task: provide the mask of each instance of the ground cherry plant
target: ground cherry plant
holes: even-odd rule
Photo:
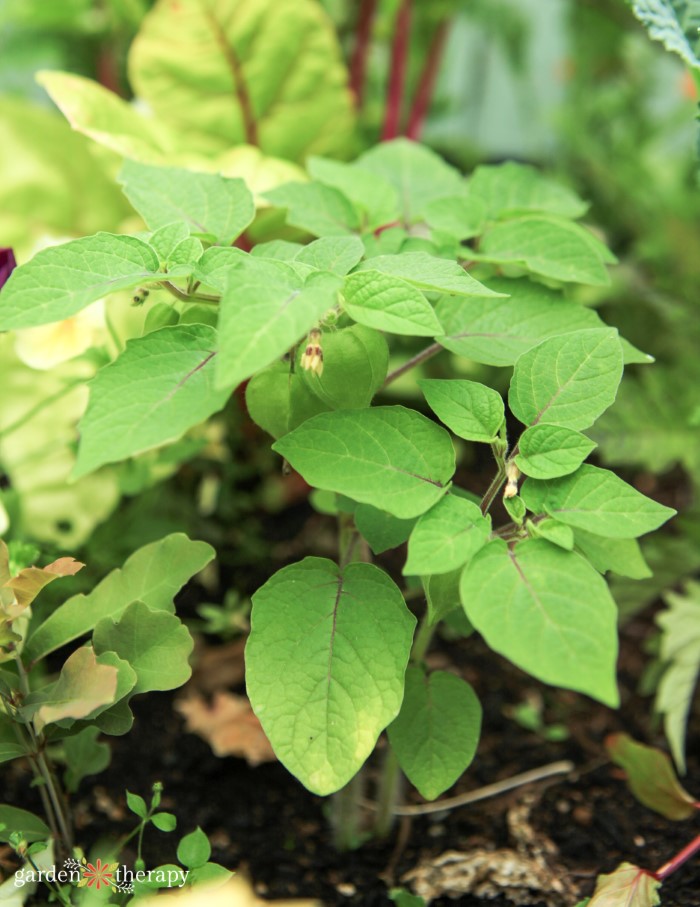
[[[308,789],[323,796],[340,791],[340,843],[357,840],[351,812],[342,802],[384,730],[390,739],[376,825],[381,832],[390,823],[399,769],[428,800],[438,797],[465,772],[478,746],[482,711],[471,685],[450,673],[426,670],[423,656],[437,625],[457,608],[494,651],[545,683],[616,705],[617,611],[604,577],[608,571],[633,578],[648,575],[636,539],[667,521],[674,512],[646,497],[613,473],[585,462],[596,445],[584,434],[613,403],[625,365],[650,361],[580,301],[578,286],[605,287],[614,258],[597,235],[578,222],[587,207],[577,196],[524,165],[481,166],[466,178],[422,145],[401,138],[370,149],[350,164],[311,156],[307,179],[286,182],[256,200],[243,180],[127,159],[118,179],[147,228],[133,236],[100,233],[46,249],[15,269],[0,295],[0,329],[18,331],[66,319],[115,291],[160,291],[146,330],[89,381],[89,403],[80,424],[75,477],[171,442],[221,408],[244,381],[249,416],[272,436],[282,469],[298,471],[339,526],[338,558],[308,557],[275,573],[254,596],[246,665],[249,698],[280,760]],[[120,701],[141,682],[120,642],[119,621],[170,622],[176,619],[138,588],[119,598],[126,612],[100,614],[92,645],[74,654],[125,685]],[[10,644],[18,667],[91,630],[92,624],[57,632],[69,604]],[[426,377],[425,364],[439,355],[449,376],[451,357],[509,370],[508,409],[517,428],[506,429],[506,406],[499,389],[464,377]],[[466,441],[491,447],[494,479],[481,499],[455,484],[456,454]],[[371,558],[407,543],[402,585]],[[400,377],[409,405],[375,404],[375,396]],[[422,585],[427,604],[418,626],[404,593]],[[18,707],[24,720],[45,713],[51,687],[35,699]],[[262,216],[267,218],[267,240],[250,242]],[[490,511],[500,497],[508,517],[495,522]],[[121,710],[105,698],[105,715]]]

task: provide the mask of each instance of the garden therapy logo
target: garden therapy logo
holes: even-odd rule
[[[79,861],[72,857],[64,861],[62,868],[36,869],[19,870],[14,876],[14,885],[20,888],[29,883],[43,882],[65,884],[70,883],[79,888],[89,888],[97,891],[109,888],[112,892],[133,893],[135,881],[154,884],[159,887],[182,888],[186,883],[190,870],[180,869],[131,870],[117,862],[108,863],[99,858],[92,862],[83,858]]]

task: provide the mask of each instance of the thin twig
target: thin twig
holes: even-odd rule
[[[542,781],[557,775],[569,774],[575,770],[575,764],[567,760],[562,760],[525,772],[461,795],[421,805],[412,806],[408,805],[396,807],[394,811],[395,815],[404,816],[415,816],[441,812],[459,807],[500,795],[509,791],[525,785]],[[377,804],[372,801],[363,800],[361,805],[372,810],[377,810]]]
[[[214,296],[207,294],[188,294],[182,290],[170,281],[166,280],[160,282],[160,286],[164,288],[174,296],[181,301],[192,304],[200,302],[207,304],[218,305],[220,301],[220,297]]]
[[[431,358],[444,349],[439,343],[433,343],[410,359],[401,366],[388,374],[383,385],[385,387],[419,364]]]
[[[446,19],[439,24],[433,37],[423,69],[420,75],[418,85],[409,116],[406,132],[407,137],[414,140],[419,139],[432,99],[436,81],[449,29],[450,22]]]

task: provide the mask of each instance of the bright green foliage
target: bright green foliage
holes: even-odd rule
[[[297,370],[291,374],[288,363],[276,362],[256,374],[248,383],[245,396],[247,409],[252,420],[274,438],[280,438],[312,416],[325,411],[330,408],[312,389]]]
[[[316,269],[331,272],[342,276],[346,274],[358,264],[364,253],[364,247],[359,237],[349,236],[328,236],[317,239],[306,246],[302,246],[298,253],[294,256],[293,260],[307,264]]]
[[[585,693],[611,706],[619,704],[614,672],[617,654],[616,607],[605,582],[581,556],[555,546],[544,540],[536,539],[520,542],[512,550],[503,540],[495,540],[480,551],[465,567],[461,580],[462,599],[468,618],[492,648],[532,675],[547,683]]]
[[[211,855],[211,847],[208,838],[201,828],[197,828],[196,830],[182,838],[178,845],[177,852],[178,861],[187,867],[193,869],[204,865],[209,859]]]
[[[539,521],[530,521],[528,524],[528,530],[531,537],[542,538],[566,550],[570,551],[574,549],[575,538],[573,529],[569,526],[556,520],[550,518]],[[522,498],[515,498],[511,500],[522,500]]]
[[[345,309],[354,320],[367,326],[397,334],[421,336],[433,336],[443,331],[432,307],[421,292],[403,280],[371,270],[357,272],[347,278],[343,291]]]
[[[26,810],[3,804],[0,808],[0,841],[5,843],[9,841],[10,834],[20,833],[22,838],[29,843],[37,841],[47,841],[51,834],[49,829],[43,821]]]
[[[654,530],[674,515],[675,511],[656,502],[642,494],[611,472],[591,465],[584,465],[573,474],[562,478],[543,482],[529,480],[523,485],[522,495],[529,509],[536,513],[545,513],[570,526],[615,539],[630,539]]]
[[[431,575],[422,577],[428,609],[429,624],[433,627],[448,614],[461,605],[460,582],[462,571],[461,567],[448,573]]]
[[[119,176],[125,195],[152,231],[172,223],[184,223],[192,234],[229,246],[252,221],[255,213],[253,197],[242,179],[227,179],[217,174],[198,173],[180,168],[153,166],[127,160]]]
[[[521,356],[516,363],[509,391],[509,403],[512,411],[520,421],[527,425],[543,422],[575,429],[586,429],[613,403],[623,370],[622,350],[615,329],[579,331],[548,339]]]
[[[599,572],[604,573],[610,571],[618,575],[638,579],[644,579],[652,575],[636,539],[609,538],[589,532],[578,527],[574,534],[576,547],[592,564]]]
[[[483,517],[478,505],[449,493],[428,511],[420,517],[411,534],[408,547],[408,556],[403,572],[408,575],[438,574],[450,572],[463,565],[488,542],[491,530],[490,520]]]
[[[388,734],[391,746],[395,751],[402,769],[424,798],[433,800],[450,787],[462,774],[474,758],[480,734],[482,709],[472,687],[462,679],[446,672],[438,671],[426,675],[420,668],[410,667],[406,673],[404,698],[399,715],[389,727]]]
[[[110,764],[110,749],[106,743],[98,742],[99,728],[89,725],[77,734],[65,738],[63,745],[66,757],[66,786],[69,791],[75,792],[84,777],[100,773]]]
[[[603,244],[584,228],[565,220],[551,216],[527,215],[500,223],[487,230],[479,247],[479,254],[472,256],[479,260],[502,264],[516,264],[535,274],[565,282],[575,282],[597,286],[606,286],[609,282],[606,264],[616,262]]]
[[[267,154],[300,161],[311,153],[345,154],[353,133],[353,112],[337,40],[323,9],[311,0],[224,0],[211,7],[196,0],[184,0],[175,8],[166,0],[159,0],[146,19],[130,51],[129,75],[136,90],[163,123],[186,136],[190,150],[207,153],[222,152],[242,143],[257,145]]]
[[[342,571],[331,560],[307,558],[278,572],[255,594],[251,633],[246,649],[247,684],[250,701],[281,762],[313,792],[327,794],[342,787],[353,776],[371,752],[379,734],[399,712],[403,694],[403,681],[415,623],[397,587],[384,572],[369,564],[351,564]]]
[[[360,226],[362,230],[373,230],[396,220],[399,215],[399,198],[395,187],[387,180],[362,168],[356,164],[349,164],[319,157],[312,157],[306,162],[309,172],[313,179],[342,193],[360,212]]]
[[[481,200],[471,193],[467,196],[455,196],[437,199],[429,203],[424,210],[424,219],[431,228],[439,234],[444,234],[458,241],[462,241],[477,235],[482,231],[485,220],[486,208]]]
[[[282,355],[308,332],[334,303],[340,278],[324,273],[314,273],[304,283],[288,264],[268,262],[247,257],[233,271],[226,292],[222,295],[219,321],[220,349],[216,364],[217,385],[221,387],[233,387]]]
[[[455,262],[433,256],[423,252],[406,252],[399,255],[382,255],[370,258],[363,264],[363,268],[381,272],[388,275],[401,278],[407,282],[425,291],[430,291],[443,294],[470,297],[492,297],[504,294],[490,289],[475,279]]]
[[[142,602],[135,601],[117,619],[106,617],[96,625],[93,636],[93,643],[98,653],[113,652],[130,664],[137,676],[133,694],[157,690],[168,690],[181,686],[192,674],[187,660],[194,644],[188,630],[175,615],[162,610],[153,610]]]
[[[322,413],[308,420],[273,446],[309,483],[317,487],[341,493],[361,503],[367,503],[403,519],[418,516],[439,500],[447,489],[454,470],[454,449],[447,433],[424,416],[400,406]]]
[[[173,597],[190,577],[203,568],[214,556],[214,550],[206,543],[192,541],[178,532],[141,548],[126,561],[123,568],[114,570],[89,593],[77,595],[67,601],[42,622],[30,636],[24,651],[27,658],[36,661],[49,653],[91,631],[100,620],[108,617],[116,620],[131,603],[137,600],[145,603],[150,609],[174,611]]]
[[[480,200],[489,219],[495,219],[520,214],[528,211],[543,212],[568,218],[578,218],[586,212],[588,205],[571,191],[561,185],[546,178],[532,167],[512,162],[494,166],[478,166],[468,182],[469,198]]]
[[[700,583],[690,582],[685,585],[684,594],[669,592],[664,596],[667,608],[658,615],[657,622],[661,629],[660,659],[665,668],[656,693],[655,708],[664,717],[664,728],[676,763],[680,771],[685,772],[686,727],[700,670]]]
[[[524,474],[536,479],[556,478],[574,472],[597,445],[584,435],[569,428],[543,423],[539,423],[527,429],[520,437],[518,443],[519,452],[515,458],[515,463]]]
[[[407,541],[416,523],[416,519],[400,519],[387,512],[376,508],[369,504],[359,504],[355,507],[354,514],[355,524],[361,535],[365,538],[374,554],[380,554],[387,550],[397,547]]]
[[[360,222],[357,211],[343,194],[335,189],[316,182],[309,183],[288,183],[266,193],[264,197],[276,207],[287,208],[287,223],[321,237],[350,234],[359,228]]]
[[[0,300],[0,330],[7,330],[32,327],[68,318],[109,293],[166,278],[167,274],[159,274],[160,263],[156,254],[148,245],[135,237],[99,233],[94,236],[76,240],[39,251],[31,261],[14,271],[3,291]]]
[[[90,384],[90,402],[80,425],[80,446],[74,475],[78,477],[106,463],[121,460],[178,438],[188,429],[223,407],[231,389],[216,390],[214,386],[214,366],[217,344],[217,332],[204,324],[167,326],[129,342],[124,353],[110,365],[99,371]]]
[[[491,388],[477,382],[457,379],[446,380],[434,379],[419,380],[419,385],[430,407],[445,425],[457,436],[469,440],[489,443],[495,440],[504,421],[504,405],[500,394]]]

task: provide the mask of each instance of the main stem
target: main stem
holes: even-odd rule
[[[449,28],[449,20],[443,20],[438,26],[431,43],[426,61],[420,76],[418,86],[410,112],[406,133],[406,137],[418,141],[431,103]]]
[[[410,33],[411,12],[412,0],[402,0],[396,16],[388,83],[387,100],[385,119],[382,137],[383,141],[394,139],[399,135],[401,118]]]
[[[350,70],[349,87],[354,96],[356,109],[360,109],[362,105],[365,81],[367,61],[371,37],[372,25],[376,9],[377,0],[360,0],[356,30],[355,44],[350,63]]]

